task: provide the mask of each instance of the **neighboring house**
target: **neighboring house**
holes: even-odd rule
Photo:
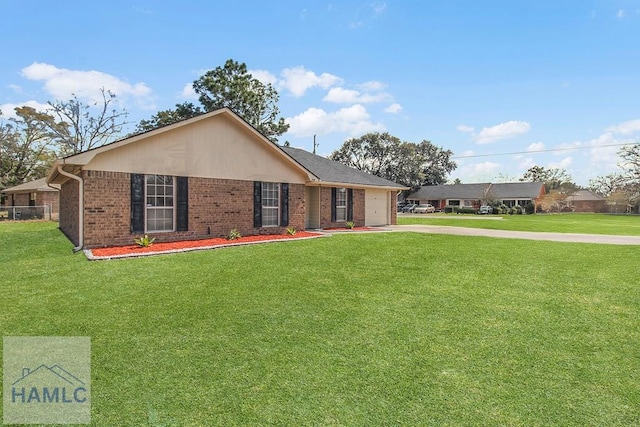
[[[603,197],[589,190],[578,190],[566,198],[567,206],[571,207],[576,212],[602,212],[606,211],[606,199]]]
[[[42,178],[2,190],[0,197],[0,206],[5,209],[11,207],[18,207],[22,208],[29,207],[33,208],[37,207],[41,208],[36,217],[43,217],[47,219],[57,220],[59,209],[59,186],[55,185],[51,186],[47,185],[46,178]]]
[[[523,207],[530,203],[536,203],[545,193],[544,183],[516,182],[518,183],[499,183],[495,184],[489,183],[461,184],[424,186],[415,192],[407,196],[407,200],[417,203],[429,203],[442,211],[447,206],[467,207],[477,209],[483,204],[492,204],[496,202],[512,207],[518,205]]]
[[[289,226],[297,229],[343,227],[347,221],[353,221],[357,226],[394,224],[396,220],[395,196],[402,186],[298,149],[281,147],[271,142],[229,109],[225,108],[57,160],[48,177],[48,182],[61,185],[60,228],[78,248],[130,244],[135,237],[146,234],[160,241],[170,241],[225,236],[234,228],[244,235],[261,234],[283,234]]]

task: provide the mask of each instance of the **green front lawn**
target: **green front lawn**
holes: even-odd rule
[[[550,214],[520,215],[484,215],[462,214],[445,214],[437,213],[416,217],[398,216],[398,225],[418,224],[431,225],[439,225],[502,230],[552,232],[621,235],[640,235],[640,215],[619,215],[576,213]]]
[[[239,247],[128,260],[87,262],[81,254],[71,254],[72,246],[51,223],[0,223],[2,279],[0,283],[0,327],[3,336],[44,335],[90,336],[92,340],[92,424],[99,426],[128,425],[181,426],[220,425],[395,425],[623,426],[640,425],[640,291],[637,267],[640,260],[640,247],[578,244],[407,233],[379,233],[338,235],[323,239]]]

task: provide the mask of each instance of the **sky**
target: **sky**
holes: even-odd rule
[[[402,140],[418,143],[424,140],[451,151],[458,166],[450,177],[466,183],[516,181],[532,166],[565,169],[577,184],[587,186],[590,179],[617,172],[621,146],[640,142],[640,0],[549,0],[300,1],[246,1],[242,2],[115,0],[109,2],[0,0],[0,38],[5,49],[0,58],[0,107],[6,120],[20,104],[45,109],[47,101],[68,100],[73,93],[86,104],[98,98],[101,86],[115,93],[120,107],[129,111],[129,133],[139,121],[185,101],[198,102],[190,84],[208,70],[224,65],[227,58],[246,63],[254,77],[274,85],[280,96],[278,107],[291,128],[279,140],[312,152],[315,134],[318,154],[329,155],[348,139],[370,132],[388,132]]]

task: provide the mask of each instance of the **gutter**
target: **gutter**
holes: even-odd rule
[[[69,178],[76,180],[79,184],[79,189],[78,204],[79,208],[78,217],[79,222],[78,227],[78,246],[74,247],[73,250],[74,253],[82,250],[84,245],[83,241],[84,229],[84,183],[82,178],[68,172],[64,171],[61,164],[58,164],[57,167],[58,173]]]

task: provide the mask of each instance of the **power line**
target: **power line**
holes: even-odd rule
[[[452,156],[451,159],[464,159],[469,158],[488,157],[501,156],[523,154],[532,154],[548,152],[565,151],[599,148],[612,147],[632,145],[636,145],[637,141],[632,143],[608,144],[604,145],[592,146],[572,147],[549,149],[537,150],[523,151],[503,153],[485,154],[465,155],[456,156]]]

